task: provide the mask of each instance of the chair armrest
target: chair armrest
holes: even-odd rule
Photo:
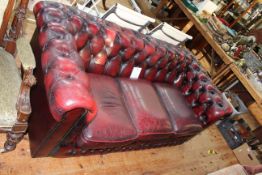
[[[15,132],[25,132],[27,128],[27,121],[32,110],[31,111],[30,94],[30,90],[32,86],[36,84],[36,80],[33,74],[33,70],[35,67],[35,60],[33,52],[29,43],[24,37],[21,37],[17,40],[16,44],[17,48],[17,55],[22,64],[23,72],[22,82],[20,88],[20,90],[16,105],[16,108],[18,112],[17,123],[13,126],[12,131]]]
[[[16,108],[19,114],[17,120],[19,122],[23,122],[27,121],[31,112],[30,94],[31,87],[36,84],[36,80],[33,74],[33,69],[27,69],[29,70],[24,70],[24,72],[22,82],[20,87],[20,91],[16,105]]]

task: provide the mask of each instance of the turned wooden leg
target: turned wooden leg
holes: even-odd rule
[[[108,10],[108,7],[106,5],[106,0],[102,0],[102,2],[104,10]]]
[[[4,148],[0,150],[1,153],[10,152],[8,151],[13,151],[16,147],[17,144],[23,139],[24,135],[25,134],[28,127],[28,125],[27,121],[23,122],[21,122],[17,121],[14,126],[13,126],[11,131],[8,132],[6,136],[6,140],[4,144]]]
[[[7,139],[4,145],[4,149],[1,150],[1,153],[10,152],[8,151],[13,151],[16,147],[17,144],[23,139],[24,133],[18,133],[8,132],[7,135]]]

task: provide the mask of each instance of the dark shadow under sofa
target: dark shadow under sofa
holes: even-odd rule
[[[52,2],[38,2],[33,9],[36,17],[37,27],[31,43],[36,59],[37,67],[34,73],[37,79],[37,84],[32,90],[31,96],[32,106],[32,113],[29,125],[29,133],[31,153],[33,157],[49,156],[62,157],[106,153],[110,152],[141,149],[181,144],[220,118],[230,115],[232,110],[228,103],[224,101],[219,91],[212,84],[210,79],[196,61],[192,53],[185,49],[155,39],[150,36],[139,33],[89,15],[74,8]],[[140,67],[141,71],[137,80],[129,79],[134,67]]]

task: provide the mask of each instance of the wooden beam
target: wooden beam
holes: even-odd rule
[[[191,21],[190,21],[183,27],[182,31],[185,33],[186,33],[193,27],[194,23]]]
[[[253,103],[249,105],[248,108],[251,113],[256,119],[261,126],[262,124],[262,108],[257,105],[257,103]]]

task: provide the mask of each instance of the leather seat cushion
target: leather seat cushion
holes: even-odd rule
[[[168,84],[160,83],[154,83],[154,85],[158,94],[161,99],[162,103],[167,111],[169,115],[172,122],[175,133],[179,135],[179,134],[184,135],[190,135],[203,129],[200,122],[196,117],[192,109],[187,103],[185,98],[179,90],[174,86]]]
[[[166,112],[164,108],[160,102],[157,94],[154,88],[150,82],[145,80],[134,80],[121,78],[117,80],[119,80],[120,86],[122,90],[126,105],[129,111],[133,121],[140,135],[141,136],[159,134],[167,134],[173,131],[172,125]]]
[[[5,131],[10,129],[15,122],[17,117],[16,103],[20,89],[21,81],[21,77],[17,67],[16,64],[14,57],[10,54],[1,48],[0,49],[0,131]]]
[[[97,113],[94,119],[83,129],[81,137],[82,142],[91,144],[91,142],[121,142],[129,140],[135,139],[137,135],[137,132],[130,118],[127,110],[123,104],[119,87],[117,82],[112,77],[94,74],[87,74],[89,78],[90,84],[90,90],[96,102],[97,108]]]

